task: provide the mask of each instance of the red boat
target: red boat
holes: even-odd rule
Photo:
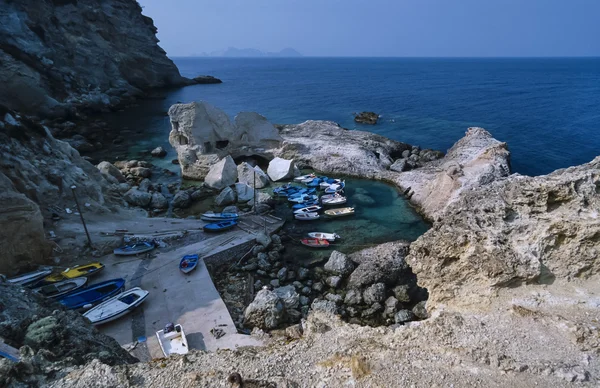
[[[328,240],[324,239],[312,238],[305,238],[301,240],[301,243],[306,246],[316,248],[328,248],[330,244]]]

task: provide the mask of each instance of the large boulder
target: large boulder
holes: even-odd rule
[[[238,179],[240,183],[244,183],[252,187],[259,189],[266,187],[270,183],[268,175],[258,166],[252,167],[248,162],[243,162],[237,167],[238,175]],[[254,185],[256,181],[256,187]]]
[[[97,168],[104,177],[111,183],[116,183],[114,184],[123,183],[127,181],[119,169],[112,164],[106,161],[103,161],[97,165]]]
[[[246,203],[254,199],[254,189],[248,185],[244,183],[236,183],[235,186],[235,190],[237,194],[237,201],[240,203]]]
[[[384,283],[376,283],[366,289],[363,293],[364,302],[369,305],[376,303],[380,303],[384,301],[386,293],[386,289]]]
[[[294,285],[287,285],[289,286],[279,287],[274,289],[273,291],[282,301],[286,309],[296,309],[299,305],[299,295],[296,291]]]
[[[311,307],[312,311],[318,311],[334,315],[338,314],[338,308],[335,302],[329,301],[330,300],[316,299],[312,302]]]
[[[150,193],[141,191],[134,187],[128,191],[124,194],[124,198],[129,204],[134,206],[145,207],[149,205],[152,199],[152,195]]]
[[[405,261],[405,257],[408,253],[409,247],[409,243],[399,242],[390,242],[356,252],[349,256],[350,261],[359,264],[349,277],[348,282],[349,287],[356,288],[363,288],[371,285],[375,283],[384,283],[390,285],[396,284],[403,276],[407,276],[411,274],[410,269]]]
[[[288,160],[277,157],[270,161],[267,172],[272,181],[279,181],[294,178],[294,160]]]
[[[166,150],[164,150],[164,148],[160,146],[158,147],[157,147],[151,151],[151,156],[161,158],[165,157],[167,154]]]
[[[238,175],[237,169],[234,160],[228,155],[211,167],[205,179],[205,184],[210,187],[219,190],[232,185],[237,181]]]
[[[390,170],[397,172],[402,172],[406,170],[407,168],[407,160],[405,159],[398,159],[390,166]]]
[[[175,195],[173,199],[173,207],[176,208],[186,208],[190,206],[192,202],[190,194],[186,191],[181,191],[176,194]]]
[[[219,194],[215,199],[215,204],[218,206],[225,206],[233,204],[236,202],[236,194],[234,190],[230,187],[225,187]]]
[[[336,275],[344,276],[349,275],[353,271],[355,267],[351,260],[344,254],[338,251],[333,251],[330,256],[329,260],[327,262],[324,266],[324,268],[326,271]]]
[[[235,118],[235,127],[237,134],[241,137],[237,140],[243,144],[265,146],[265,143],[270,141],[278,143],[282,141],[278,130],[263,116],[255,112],[240,112]]]
[[[254,300],[246,309],[244,313],[244,325],[251,327],[256,327],[265,330],[269,330],[274,329],[284,321],[285,317],[285,307],[284,303],[276,293],[267,289],[262,289],[257,294]]]
[[[152,195],[151,201],[150,203],[150,207],[154,209],[167,209],[169,204],[167,199],[163,194],[156,192],[155,191]]]

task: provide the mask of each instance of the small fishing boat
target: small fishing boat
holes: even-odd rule
[[[320,187],[321,189],[325,189],[329,187],[332,184],[341,182],[341,180],[333,178],[328,178],[320,183]]]
[[[88,264],[83,265],[79,265],[69,268],[64,271],[60,273],[51,275],[44,278],[40,283],[36,284],[36,286],[41,286],[45,284],[49,284],[65,280],[72,279],[84,276],[89,277],[94,275],[101,271],[104,267],[103,263],[97,262],[93,262]]]
[[[317,205],[318,205],[318,201],[308,201],[310,202],[306,202],[293,205],[292,208],[294,210],[302,209],[310,206]]]
[[[294,178],[294,181],[297,182],[301,182],[308,179],[313,179],[317,176],[316,175],[311,173],[311,174],[304,175],[297,177]]]
[[[121,294],[106,300],[83,314],[93,325],[100,325],[117,319],[129,313],[143,302],[149,294],[149,292],[138,287],[135,287],[126,291]]]
[[[288,198],[288,202],[303,203],[317,200],[319,198],[315,195],[305,194],[302,195]]]
[[[63,304],[68,309],[88,309],[99,303],[116,295],[123,291],[125,283],[125,279],[117,278],[91,285],[87,288],[75,291],[63,296],[59,299],[59,303]]]
[[[332,184],[323,191],[327,194],[329,194],[336,193],[341,191],[344,190],[345,186],[345,181],[341,181],[341,182]]]
[[[180,324],[173,324],[171,323],[166,325],[164,329],[156,332],[157,338],[164,355],[167,357],[173,354],[188,354],[189,349],[186,337],[182,327]]]
[[[322,198],[321,201],[322,205],[329,205],[327,206],[335,205],[339,205],[343,204],[347,202],[347,198],[344,196],[338,195],[327,198]]]
[[[11,278],[7,279],[8,283],[18,284],[24,286],[31,285],[37,283],[41,279],[47,276],[52,273],[52,269],[44,269],[40,270],[31,272]]]
[[[43,296],[51,298],[57,298],[61,296],[79,289],[85,286],[88,281],[88,277],[79,277],[77,278],[64,280],[39,287],[33,289],[32,291],[37,293]]]
[[[305,238],[301,240],[301,243],[306,246],[314,248],[328,248],[330,245],[329,241],[325,239],[313,238]]]
[[[298,214],[294,214],[295,219],[305,221],[309,221],[318,220],[320,217],[321,216],[317,213],[313,212],[311,213],[306,213]]]
[[[143,241],[133,244],[127,245],[114,249],[113,253],[116,255],[125,256],[137,255],[151,251],[155,248],[154,242]]]
[[[209,222],[217,222],[224,221],[237,220],[240,216],[236,213],[205,213],[201,215],[201,220]]]
[[[312,177],[309,177],[300,181],[301,183],[306,184],[310,182],[317,177],[313,175]]]
[[[321,206],[315,205],[311,205],[313,206],[310,206],[300,209],[294,211],[294,214],[301,214],[308,213],[317,212],[322,209]]]
[[[231,220],[229,221],[225,221],[217,223],[210,223],[204,226],[203,227],[204,232],[213,232],[213,233],[225,231],[231,229],[237,225],[237,221],[235,220]]]
[[[306,182],[307,187],[315,188],[319,187],[320,184],[322,180],[319,178],[314,178],[313,180],[307,183]]]
[[[334,233],[316,232],[312,232],[308,233],[308,236],[314,239],[324,239],[329,241],[332,242],[336,240],[341,238],[338,234]]]
[[[181,260],[179,265],[179,269],[184,273],[186,274],[190,272],[196,268],[198,263],[199,257],[198,255],[194,254],[190,255],[185,255]]]
[[[355,213],[355,209],[352,207],[346,207],[344,208],[339,208],[327,210],[325,212],[326,215],[330,217],[340,217],[352,215]]]

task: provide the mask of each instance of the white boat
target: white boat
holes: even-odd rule
[[[83,314],[83,316],[89,319],[92,324],[97,325],[103,324],[117,319],[129,313],[143,302],[148,296],[149,292],[138,287],[135,287],[120,294],[105,301]]]
[[[40,270],[27,273],[13,278],[7,279],[8,282],[15,284],[19,284],[24,286],[32,284],[49,275],[53,272],[49,269],[43,269],[45,270]]]
[[[294,217],[298,220],[308,221],[317,220],[321,217],[320,216],[318,213],[313,212],[311,213],[306,213],[298,214],[294,214]]]
[[[317,176],[314,174],[306,174],[308,175],[304,175],[297,177],[295,177],[294,180],[296,182],[302,182],[309,179],[311,180],[315,178]]]
[[[333,183],[328,183],[332,181],[325,181],[320,183],[320,189],[326,189],[332,184],[337,184],[341,182],[341,180],[337,179],[335,179]]]
[[[338,234],[334,233],[316,232],[311,232],[307,234],[312,238],[317,239],[324,239],[330,241],[334,241],[341,238]]]
[[[49,298],[56,298],[78,289],[85,286],[88,280],[87,277],[76,277],[78,278],[69,279],[53,283],[43,286],[31,289],[32,291]]]
[[[328,187],[325,189],[325,193],[330,194],[332,193],[336,193],[343,190],[345,187],[345,181],[340,181],[342,182],[332,184]]]
[[[315,195],[310,195],[304,194],[302,195],[288,198],[288,201],[291,202],[298,203],[302,203],[310,201],[316,200],[319,198]]]
[[[174,325],[174,330],[165,333],[165,330],[156,331],[156,335],[164,355],[167,357],[172,354],[187,354],[189,350],[187,340],[181,324]]]
[[[299,214],[308,213],[317,212],[322,209],[321,206],[316,205],[312,205],[304,208],[299,209],[294,211],[294,214]]]
[[[327,210],[326,209],[325,214],[330,217],[340,217],[345,216],[352,215],[355,213],[355,209],[352,207],[346,207],[344,208],[340,208]]]
[[[347,198],[345,196],[337,195],[338,196],[334,196],[327,198],[322,198],[321,203],[324,205],[338,205],[343,204],[347,202]]]

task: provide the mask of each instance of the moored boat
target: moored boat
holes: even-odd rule
[[[58,282],[65,280],[72,279],[84,276],[89,277],[94,275],[101,271],[104,267],[103,263],[97,262],[94,262],[83,265],[77,265],[73,267],[68,268],[62,272],[45,277],[41,282],[35,286],[40,286],[44,284],[48,284]]]
[[[47,276],[52,273],[52,269],[45,269],[26,273],[6,280],[10,283],[17,284],[24,286],[31,285],[37,283],[41,279]]]
[[[333,217],[339,217],[352,215],[355,213],[355,209],[352,207],[346,207],[344,208],[339,208],[327,210],[324,212],[326,216]]]
[[[224,221],[237,220],[240,216],[236,213],[205,213],[201,215],[201,220],[209,222],[217,222]]]
[[[321,217],[320,216],[318,213],[314,212],[310,213],[306,213],[298,214],[294,214],[295,219],[305,221],[310,221],[317,220]]]
[[[143,302],[149,294],[149,292],[138,287],[135,287],[126,291],[121,294],[106,300],[82,315],[90,320],[91,324],[98,325],[115,320],[129,313]]]
[[[143,241],[133,244],[126,245],[118,248],[114,249],[113,253],[116,255],[125,256],[135,255],[148,252],[155,248],[154,242]]]
[[[59,299],[59,303],[63,304],[68,309],[88,309],[99,303],[112,297],[123,291],[125,283],[125,279],[117,278],[94,284],[85,289],[77,290],[63,296]]]
[[[180,262],[179,267],[182,272],[187,274],[196,268],[198,263],[199,257],[198,255],[194,254],[190,255],[184,255]]]
[[[324,239],[314,238],[305,238],[301,240],[301,243],[306,246],[316,248],[325,248],[329,247],[330,244],[328,240]]]
[[[294,214],[301,214],[306,213],[317,212],[322,209],[321,206],[316,205],[312,205],[304,208],[298,209],[294,211]]]
[[[225,221],[217,223],[210,223],[206,225],[203,226],[204,233],[205,232],[220,232],[225,231],[231,229],[237,225],[237,221],[235,220],[228,220],[230,221]]]
[[[85,286],[88,281],[88,277],[77,277],[79,278],[69,279],[49,284],[39,287],[33,289],[32,291],[37,293],[43,296],[51,298],[57,298],[61,296],[79,289]]]
[[[184,332],[183,327],[179,324],[174,325],[171,323],[166,325],[164,329],[156,332],[157,338],[164,355],[167,357],[173,354],[187,354],[189,350],[187,339]]]
[[[344,190],[345,186],[345,181],[342,181],[338,183],[334,183],[330,185],[323,191],[327,194],[340,192],[340,191]]]
[[[297,177],[295,177],[294,180],[296,182],[301,182],[308,179],[313,179],[317,176],[314,174],[306,174],[308,175],[304,175]]]
[[[289,202],[301,203],[313,201],[317,200],[318,198],[316,195],[312,194],[304,194],[297,196],[287,198]]]
[[[317,239],[324,239],[329,241],[332,242],[336,240],[341,238],[338,234],[334,233],[316,232],[311,232],[307,234],[309,237]]]
[[[318,201],[316,199],[315,201],[311,201],[297,204],[293,205],[292,208],[294,210],[302,209],[310,206],[317,205],[318,205]]]
[[[321,197],[321,204],[330,206],[333,205],[338,205],[343,204],[347,202],[347,198],[338,194],[337,195],[326,198]]]

